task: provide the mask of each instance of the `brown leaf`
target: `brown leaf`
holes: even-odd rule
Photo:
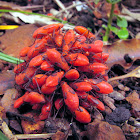
[[[6,33],[1,37],[0,38],[0,43],[1,41],[0,48],[5,48],[3,52],[12,56],[19,58],[19,53],[21,49],[27,46],[29,46],[33,44],[34,40],[32,36],[32,33],[38,28],[35,25],[29,24],[28,25],[24,25],[19,27],[16,29],[6,31]]]
[[[26,120],[22,120],[21,123],[23,130],[25,134],[34,134],[41,133],[44,127],[44,123],[45,125],[44,121],[40,121],[32,122]],[[38,115],[32,112],[30,112],[26,114],[23,115],[31,118],[33,118],[35,120],[37,120],[38,116]]]
[[[6,112],[4,108],[5,107],[0,106],[0,117],[2,118],[6,118]]]
[[[99,4],[94,4],[95,10],[93,11],[93,15],[94,14],[96,18],[100,19],[104,18],[108,18],[110,13],[111,8],[111,4],[105,1],[101,2],[101,1],[97,3]],[[115,8],[114,12],[115,14],[119,14],[120,12],[118,5],[119,4],[115,4]]]
[[[13,71],[5,71],[1,73],[0,74],[0,95],[3,95],[6,90],[12,88],[14,88],[15,82],[15,73],[14,75]]]
[[[115,125],[111,125],[107,122],[101,121],[97,119],[96,118],[93,122],[88,124],[87,127],[87,131],[88,135],[87,135],[89,138],[89,140],[126,140],[122,130],[121,129],[121,128]]]
[[[0,9],[14,10],[19,10],[20,11],[24,9],[18,5],[15,4],[11,2],[8,2],[0,1]]]
[[[126,97],[126,99],[132,106],[132,112],[136,117],[140,117],[140,101],[139,94],[135,92],[131,93],[127,96],[129,97]]]
[[[1,102],[2,108],[3,106],[6,111],[17,112],[17,109],[14,108],[14,104],[15,100],[19,97],[19,94],[17,90],[13,88],[11,89],[9,89],[5,91],[4,95],[1,100]]]
[[[58,131],[50,138],[53,140],[63,140],[65,137],[65,133],[60,131]]]
[[[110,69],[114,64],[119,64],[125,68],[126,68],[126,69],[130,67],[134,61],[140,58],[140,39],[131,39],[129,40],[121,40],[116,42],[111,45],[105,45],[103,48],[103,52],[109,53],[109,57],[107,61],[107,64]],[[124,57],[127,53],[131,59],[132,57],[133,61],[132,63],[126,63],[124,59]]]

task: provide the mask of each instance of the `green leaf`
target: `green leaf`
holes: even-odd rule
[[[106,0],[108,3],[115,4],[121,1],[122,0]]]
[[[109,27],[111,31],[115,33],[117,36],[119,29],[118,28],[111,26]]]
[[[86,28],[91,32],[92,32],[92,29],[89,27]]]
[[[94,3],[97,4],[99,4],[97,3],[101,0],[94,0]]]
[[[121,29],[118,31],[118,37],[121,39],[127,39],[129,35],[129,33],[127,29],[125,28]]]
[[[0,59],[11,63],[18,64],[24,62],[24,60],[19,59],[8,55],[1,52],[0,53]]]
[[[107,26],[103,24],[102,27],[102,28],[107,29]]]
[[[124,18],[118,17],[117,15],[117,25],[120,27],[125,27],[125,29],[128,25],[127,20]]]
[[[0,131],[0,140],[9,140],[4,134]]]

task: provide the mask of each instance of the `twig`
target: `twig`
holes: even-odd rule
[[[23,6],[19,8],[22,10],[39,10],[43,8],[43,5],[31,5],[33,6],[30,5],[28,6]]]
[[[6,136],[10,139],[8,140],[18,140],[16,136],[14,136],[6,123],[6,122],[3,121],[1,117],[0,118],[0,129],[2,130],[5,135]]]
[[[68,16],[69,13],[63,4],[60,0],[54,0],[55,3],[56,1],[56,3],[61,9],[65,11]]]
[[[45,139],[49,138],[55,134],[56,133],[50,133],[46,134],[20,134],[14,135],[19,139],[37,139],[41,138]]]
[[[92,10],[94,11],[95,9],[90,3],[88,0],[85,0],[85,1],[91,9]]]
[[[124,75],[115,77],[109,79],[108,82],[110,82],[116,80],[122,79],[130,77],[133,77],[140,78],[140,66],[137,67],[137,68],[130,72]]]
[[[72,5],[67,7],[67,8],[64,9],[69,10],[77,6],[85,4],[86,3],[81,3],[79,4],[72,4]],[[60,11],[59,11],[57,15],[55,16],[57,16],[66,10],[62,10]]]

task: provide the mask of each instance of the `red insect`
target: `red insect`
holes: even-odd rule
[[[103,111],[104,110],[105,110],[104,104],[99,100],[91,95],[87,94],[89,93],[83,92],[77,92],[77,95],[80,97],[78,98],[85,99],[85,101],[87,101],[92,105],[97,107],[98,109]]]
[[[52,87],[54,86],[46,86],[46,84],[44,84],[41,88],[41,92],[44,94],[50,95],[51,94],[57,89],[57,86]]]
[[[39,74],[35,75],[32,79],[33,86],[35,87],[39,86],[40,87],[44,84],[45,84],[47,77],[47,75],[42,74]]]
[[[44,61],[41,65],[40,68],[44,71],[54,71],[55,70],[53,65],[47,60],[48,61]]]
[[[61,82],[61,86],[64,99],[65,104],[66,104],[71,111],[75,111],[79,106],[79,99],[77,93],[65,82]]]
[[[30,48],[27,54],[27,56],[29,59],[34,57],[38,55],[39,53],[44,52],[47,47],[47,45],[46,45],[48,40],[50,39],[50,36],[46,36],[41,39],[35,42]]]
[[[48,78],[46,80],[46,86],[50,86],[54,87],[57,86],[63,77],[64,73],[64,71],[60,71],[60,72],[53,73],[52,75],[48,76]]]
[[[64,101],[63,98],[57,98],[54,103],[55,104],[55,108],[58,110],[64,105]]]
[[[55,42],[58,47],[61,47],[63,42],[63,35],[61,34],[56,34],[54,38],[55,38]]]
[[[59,67],[66,71],[68,71],[70,67],[68,65],[64,57],[54,48],[52,49],[47,49],[47,53],[46,51],[47,55],[48,58],[52,64],[55,64]]]
[[[80,53],[73,53],[69,54],[65,57],[68,62],[74,66],[85,66],[89,64],[89,59],[84,55]]]
[[[25,57],[30,49],[30,47],[25,47],[20,51],[19,56],[21,57]]]
[[[41,103],[45,103],[45,97],[41,94],[40,94],[37,92],[31,92],[24,97],[24,102],[28,102],[32,104]]]
[[[29,94],[28,90],[24,95],[17,99],[14,104],[14,108],[19,108],[24,102],[24,98],[25,98],[27,94]]]
[[[82,66],[78,68],[80,70],[84,72],[88,72],[96,74],[97,73],[101,73],[108,69],[109,68],[105,65],[101,63],[95,62],[93,63],[92,63],[87,66]]]
[[[78,42],[83,43],[86,41],[86,37],[83,35],[76,35],[76,41],[80,41]]]
[[[70,69],[65,75],[66,78],[70,80],[74,80],[78,79],[80,75],[78,71],[75,69]]]
[[[90,84],[87,82],[75,82],[77,83],[73,83],[69,85],[74,89],[78,91],[83,91],[87,92],[92,90],[92,88],[91,84]]]
[[[27,82],[29,79],[27,78],[25,73],[20,73],[20,74],[15,76],[15,80],[16,84],[21,85]]]
[[[94,85],[92,86],[95,91],[99,93],[105,94],[109,94],[109,93],[113,92],[113,87],[108,83],[104,81],[102,81],[98,83],[95,83],[97,82],[93,79],[89,79],[89,83],[90,81],[91,85]]]
[[[78,34],[83,35],[87,38],[95,38],[95,35],[91,33],[88,29],[82,26],[76,26],[74,29]]]
[[[29,67],[35,67],[40,66],[44,61],[45,63],[45,55],[44,57],[41,53],[40,55],[38,55],[31,59],[31,61],[29,63]]]
[[[87,44],[85,45],[81,48],[85,51],[91,52],[94,53],[101,53],[103,51],[101,46],[96,47],[96,45],[94,44]]]
[[[59,30],[60,29],[64,26],[63,24],[59,23],[58,24],[54,24],[46,25],[42,27],[41,27],[36,30],[35,31],[33,34],[33,38],[40,38],[47,35],[48,34],[52,33]]]
[[[39,116],[39,120],[44,120],[48,118],[49,116],[50,114],[51,116],[51,112],[52,104],[49,102],[47,103],[42,106],[41,113]]]
[[[70,29],[72,30],[68,30],[64,36],[64,40],[62,48],[63,56],[67,55],[71,47],[75,40],[75,35],[74,30]]]
[[[22,62],[24,63],[21,63],[15,66],[14,69],[14,73],[18,74],[22,72],[26,67],[26,62]]]
[[[91,57],[95,60],[94,61],[102,63],[106,62],[109,56],[109,54],[107,53],[97,53]]]
[[[89,113],[86,109],[81,106],[79,106],[79,108],[73,112],[74,116],[76,120],[82,123],[90,123],[91,122],[91,118]]]
[[[103,47],[103,41],[99,40],[96,40],[94,43],[95,47],[99,48],[97,47]]]

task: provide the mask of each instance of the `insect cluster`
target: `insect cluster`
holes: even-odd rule
[[[16,74],[15,78],[16,84],[26,91],[24,95],[23,95],[15,101],[14,106],[15,108],[19,108],[22,104],[27,103],[31,104],[33,110],[40,110],[39,119],[44,120],[51,116],[52,109],[58,110],[58,111],[62,108],[69,110],[76,120],[82,123],[89,123],[91,119],[89,108],[93,107],[103,111],[105,108],[103,103],[98,99],[100,94],[110,94],[113,90],[112,86],[107,82],[107,76],[106,72],[108,68],[105,63],[109,56],[107,53],[102,53],[103,42],[99,40],[95,40],[95,35],[90,32],[89,30],[82,26],[77,26],[73,29],[67,30],[63,30],[63,24],[59,23],[44,26],[37,29],[33,34],[33,38],[35,38],[35,43],[31,46],[23,48],[20,53],[20,57],[24,58],[25,62],[19,64],[13,69]]]

